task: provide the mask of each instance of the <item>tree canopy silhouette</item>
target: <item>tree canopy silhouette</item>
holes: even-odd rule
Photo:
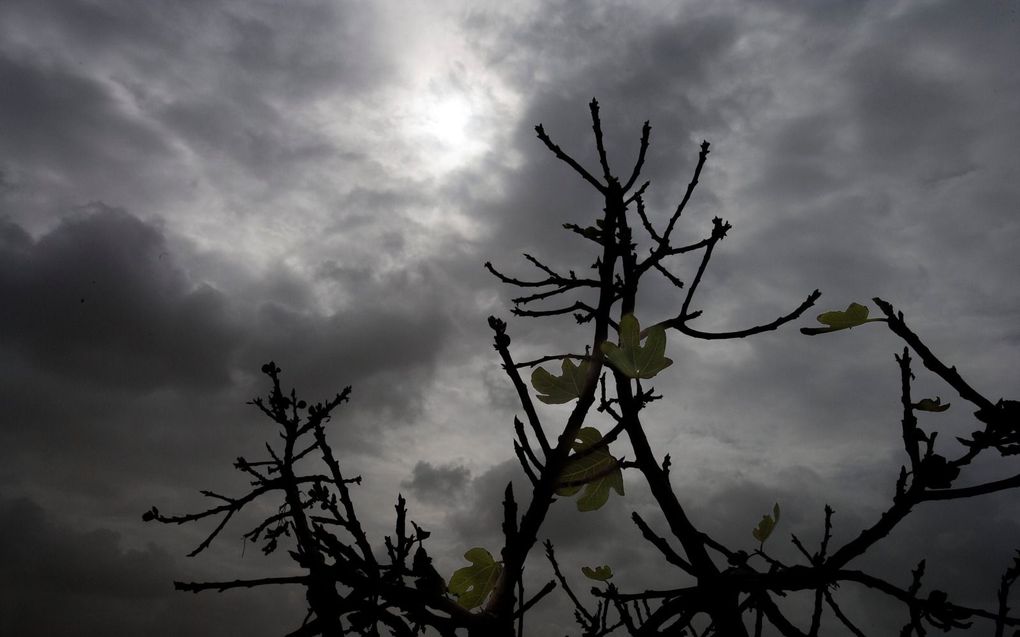
[[[537,135],[545,147],[604,198],[603,213],[589,225],[563,224],[592,245],[594,277],[556,271],[534,255],[523,255],[540,274],[528,280],[484,264],[499,281],[522,290],[511,311],[519,317],[571,319],[589,327],[590,340],[524,363],[515,361],[506,322],[489,316],[494,348],[518,397],[523,419],[514,417],[514,451],[532,488],[522,499],[508,483],[502,502],[502,546],[494,552],[479,546],[465,551],[466,565],[447,577],[435,570],[426,545],[431,533],[409,520],[405,499],[398,495],[394,531],[379,547],[366,535],[349,492],[362,478],[346,475],[327,439],[325,424],[349,398],[350,387],[325,402],[309,403],[282,385],[280,368],[272,361],[261,368],[270,381],[269,395],[250,402],[278,427],[281,441],[267,446],[264,460],[237,459],[234,466],[251,479],[251,489],[241,497],[203,491],[216,505],[196,513],[167,515],[153,507],[142,518],[170,525],[216,519],[213,529],[190,555],[204,551],[239,511],[257,500],[274,496],[283,502],[277,510],[243,535],[268,554],[285,546],[303,574],[259,579],[174,583],[179,590],[197,591],[294,584],[305,587],[309,615],[290,635],[390,634],[407,637],[431,628],[440,634],[503,637],[526,634],[525,615],[557,588],[570,600],[580,635],[596,637],[610,634],[760,636],[766,628],[789,637],[818,636],[825,613],[854,635],[864,634],[838,603],[838,584],[858,583],[903,605],[902,636],[963,627],[982,620],[1000,637],[1020,620],[1009,612],[1009,593],[1020,573],[1020,557],[1004,568],[995,604],[988,608],[963,607],[924,583],[925,561],[918,563],[906,588],[854,567],[854,561],[871,550],[921,503],[971,498],[1020,486],[1020,475],[958,486],[959,480],[980,456],[1020,454],[1020,402],[988,399],[930,350],[891,303],[874,298],[877,316],[860,303],[818,315],[819,326],[800,329],[811,337],[880,322],[905,344],[895,358],[900,370],[900,406],[904,461],[887,508],[868,526],[840,546],[832,542],[833,508],[820,512],[821,542],[813,549],[791,536],[802,560],[785,564],[764,549],[782,521],[778,502],[749,533],[759,548],[749,551],[727,546],[701,529],[670,480],[671,455],[657,456],[646,435],[643,410],[652,402],[665,399],[650,383],[673,362],[667,356],[669,338],[740,339],[779,328],[802,316],[821,296],[816,289],[791,311],[770,321],[727,332],[708,332],[693,326],[702,313],[691,306],[716,247],[732,228],[728,221],[713,218],[706,237],[688,245],[675,245],[673,233],[693,195],[709,153],[709,142],[702,142],[694,173],[680,202],[661,227],[652,223],[643,198],[650,182],[639,182],[650,140],[650,123],[643,125],[636,162],[625,177],[612,171],[604,144],[597,100],[591,100],[590,113],[601,175],[593,175],[537,126]],[[657,534],[637,512],[631,514],[635,526],[685,586],[656,590],[662,575],[638,592],[618,589],[610,565],[582,565],[581,572],[593,583],[594,607],[581,602],[562,570],[550,541],[543,544],[554,577],[536,591],[525,593],[522,573],[538,542],[550,508],[572,499],[580,517],[624,493],[623,471],[639,473],[668,524],[668,538]],[[919,425],[918,412],[945,412],[952,404],[911,394],[915,359],[972,407],[979,425],[954,453]],[[637,301],[645,276],[663,276],[678,292],[678,311],[652,323]],[[814,595],[810,613],[799,618],[780,608],[775,598],[797,590]],[[672,256],[699,255],[694,278],[684,282],[670,270]],[[543,412],[537,402],[571,406],[565,421]],[[633,449],[634,459],[619,458],[611,448],[624,435]],[[590,425],[594,410],[612,419],[607,432]]]

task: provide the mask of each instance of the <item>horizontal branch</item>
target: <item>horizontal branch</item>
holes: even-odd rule
[[[287,577],[273,577],[250,580],[236,580],[221,582],[188,582],[174,581],[175,590],[185,591],[195,593],[208,590],[213,590],[221,592],[231,589],[242,588],[251,588],[268,585],[291,584],[309,584],[310,576],[291,576]]]
[[[515,367],[519,368],[532,367],[542,363],[557,360],[570,359],[574,359],[582,361],[586,361],[591,359],[591,357],[587,355],[571,354],[560,354],[558,355],[550,355],[527,361],[515,364]]]
[[[806,310],[812,306],[821,295],[820,290],[814,290],[799,307],[788,314],[781,316],[769,323],[741,330],[713,333],[700,331],[686,325],[687,317],[679,317],[662,322],[661,325],[674,328],[686,335],[696,338],[711,340],[741,338],[773,330],[801,316]]]
[[[588,315],[594,315],[597,310],[580,301],[576,301],[573,305],[566,307],[549,310],[526,310],[514,307],[511,311],[514,315],[525,317],[540,317],[564,315],[573,312],[584,312]]]
[[[649,269],[658,266],[665,257],[683,254],[707,247],[715,242],[711,236],[695,243],[679,247],[672,247],[667,241],[663,241],[658,248],[652,250],[651,254],[638,264],[636,268],[636,275],[639,276]]]
[[[920,498],[921,501],[930,501],[966,498],[988,494],[1008,489],[1020,487],[1020,474],[1007,478],[972,486],[952,489],[944,489],[927,491],[922,494]]]
[[[599,287],[599,282],[592,279],[581,279],[574,277],[566,277],[554,273],[544,280],[536,281],[526,281],[508,276],[502,273],[493,266],[491,262],[485,262],[484,267],[501,281],[519,287],[536,287],[559,286],[582,287],[580,286]]]

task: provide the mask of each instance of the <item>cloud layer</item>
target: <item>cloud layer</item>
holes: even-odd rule
[[[537,123],[585,166],[596,166],[586,103],[597,95],[613,168],[627,173],[645,118],[654,126],[646,167],[649,215],[661,224],[684,193],[702,138],[713,143],[708,162],[678,235],[696,242],[717,214],[733,223],[695,300],[700,330],[727,330],[771,320],[820,287],[824,310],[880,296],[894,303],[932,348],[989,396],[1017,397],[1018,307],[1020,88],[1017,8],[1008,3],[744,3],[432,3],[427,10],[390,2],[155,2],[11,0],[0,5],[0,297],[0,450],[0,550],[3,634],[281,634],[301,620],[300,591],[194,596],[172,593],[171,580],[263,573],[287,567],[250,551],[238,558],[240,525],[200,563],[181,559],[201,538],[202,529],[143,527],[139,515],[153,503],[183,511],[202,505],[197,489],[244,490],[246,481],[229,470],[233,457],[257,454],[274,433],[245,402],[267,388],[257,369],[270,358],[284,368],[284,381],[316,401],[352,384],[354,393],[329,430],[349,471],[366,477],[356,497],[375,539],[389,531],[397,492],[405,492],[413,517],[430,528],[440,569],[450,574],[468,546],[498,547],[501,496],[508,480],[527,493],[510,444],[516,401],[492,351],[486,315],[508,316],[512,295],[481,268],[486,260],[513,276],[540,276],[520,253],[581,274],[596,258],[584,240],[558,229],[564,223],[590,224],[601,201],[533,138]],[[674,461],[674,483],[696,522],[734,545],[752,548],[751,527],[778,500],[785,513],[773,550],[795,560],[788,533],[817,543],[825,502],[837,509],[837,541],[872,522],[886,504],[901,462],[895,339],[876,328],[810,340],[789,329],[740,342],[691,342],[670,334],[672,367],[655,380],[671,399],[649,408],[649,436]],[[1015,546],[1018,520],[1007,494],[941,508],[930,504],[879,547],[868,563],[904,585],[918,559],[928,554],[930,584],[985,606]],[[597,513],[579,514],[569,500],[556,504],[545,529],[583,594],[579,566],[610,563],[625,588],[680,585],[639,537],[630,512],[662,525],[644,485],[628,474],[625,495]],[[517,358],[583,349],[585,335],[567,322],[509,320]],[[901,626],[901,613],[866,591],[846,590],[841,599],[862,626]],[[961,402],[917,368],[917,392],[943,396],[962,408],[931,417],[946,443],[974,429]],[[641,291],[642,323],[675,315],[680,299],[665,281]],[[559,635],[573,630],[563,598],[541,604],[529,635]],[[527,574],[532,588],[548,579],[549,569],[537,552]],[[973,480],[1012,474],[1007,462],[976,472]],[[679,258],[669,265],[688,280],[697,263]]]

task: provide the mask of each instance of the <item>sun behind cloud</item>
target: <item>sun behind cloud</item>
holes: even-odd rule
[[[401,116],[402,133],[415,149],[422,169],[437,177],[466,166],[481,156],[490,148],[497,131],[492,129],[493,122],[483,115],[491,111],[493,105],[483,92],[468,86],[457,86],[450,82],[429,81],[427,88],[417,92],[407,104],[407,109]]]

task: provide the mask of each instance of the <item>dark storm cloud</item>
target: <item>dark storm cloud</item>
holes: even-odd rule
[[[0,572],[0,631],[9,635],[73,634],[86,636],[113,635],[213,635],[239,631],[252,635],[267,629],[282,633],[300,623],[300,607],[292,597],[278,593],[270,598],[225,599],[213,600],[192,595],[183,596],[173,590],[171,582],[178,571],[175,558],[151,544],[144,549],[125,549],[120,535],[107,529],[74,529],[54,522],[53,517],[29,499],[0,499],[0,560],[5,566]],[[214,600],[220,608],[213,607],[209,602]]]
[[[0,224],[0,294],[10,302],[0,317],[5,357],[0,372],[5,379],[7,415],[0,432],[7,444],[8,465],[0,481],[27,487],[39,458],[49,458],[45,482],[101,498],[104,493],[132,499],[132,472],[166,476],[184,459],[208,458],[209,463],[226,467],[237,449],[222,449],[252,431],[243,423],[255,414],[241,403],[265,392],[265,379],[253,378],[262,363],[273,358],[285,369],[284,383],[299,388],[308,400],[324,400],[350,383],[356,388],[337,439],[350,451],[377,445],[379,426],[405,426],[416,421],[433,366],[446,341],[448,324],[437,311],[387,308],[385,302],[327,315],[290,309],[279,300],[301,305],[308,299],[307,283],[282,275],[262,281],[256,306],[190,278],[161,229],[120,210],[97,204],[87,206],[36,240],[14,223]],[[154,444],[164,448],[157,461],[142,459],[156,453]],[[207,404],[200,414],[187,405]]]
[[[152,546],[143,551],[125,551],[119,547],[120,540],[115,533],[105,530],[83,532],[55,527],[39,506],[27,499],[1,501],[0,506],[3,534],[0,546],[5,566],[3,573],[5,586],[10,592],[20,587],[39,591],[41,595],[58,593],[83,596],[119,597],[126,600],[158,597],[164,594],[172,560],[168,555]],[[61,577],[54,573],[59,568]]]
[[[303,388],[307,397],[327,396],[340,389],[339,383],[355,386],[355,403],[359,409],[380,410],[404,424],[413,423],[419,413],[422,391],[429,385],[429,376],[447,340],[450,326],[443,313],[433,308],[411,307],[386,308],[387,296],[395,293],[392,287],[378,303],[325,316],[290,309],[275,303],[264,303],[253,318],[253,335],[242,356],[243,364],[252,369],[258,368],[265,357],[271,357],[287,371],[287,384]],[[379,292],[379,286],[364,289],[366,295]]]
[[[233,350],[237,347],[240,336],[228,318],[224,296],[209,286],[191,284],[176,265],[161,231],[120,210],[95,203],[34,242],[16,226],[8,223],[0,273],[0,295],[13,302],[2,316],[0,329],[18,336],[8,342],[31,365],[37,365],[54,374],[107,388],[142,391],[165,385],[211,390],[226,384]]]

